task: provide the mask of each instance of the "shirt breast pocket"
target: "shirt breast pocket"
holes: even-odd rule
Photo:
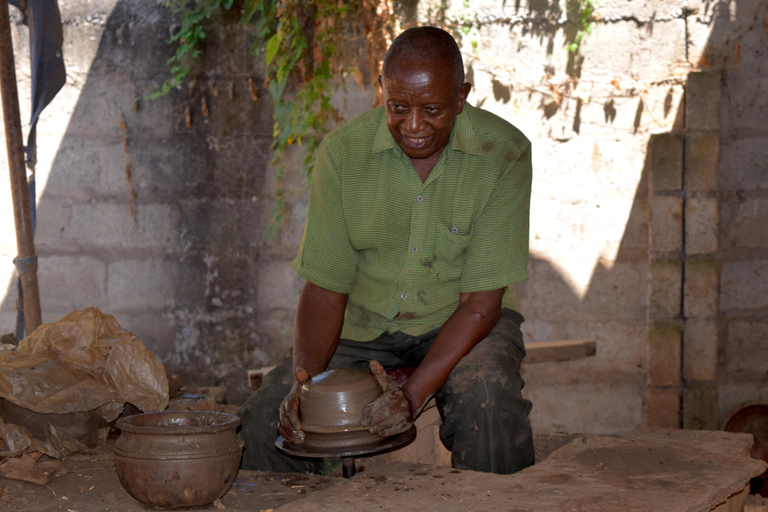
[[[466,258],[468,247],[472,237],[471,233],[463,234],[455,227],[448,228],[441,222],[437,222],[437,228],[435,246],[435,254],[433,270],[436,281],[452,282],[460,280],[464,262]]]

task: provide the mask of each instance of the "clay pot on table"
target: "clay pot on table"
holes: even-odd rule
[[[381,395],[382,391],[375,377],[369,373],[350,368],[329,370],[317,375],[302,385],[300,393],[300,418],[305,437],[303,448],[309,451],[328,452],[342,452],[352,448],[363,448],[381,443],[383,438],[370,432],[360,424],[364,407]]]
[[[122,432],[115,444],[114,457],[118,478],[125,489],[136,499],[148,505],[167,508],[206,506],[227,493],[238,472],[242,454],[243,444],[236,432],[241,420],[235,415],[225,413],[201,411],[171,411],[167,412],[142,414],[121,418],[116,425]]]

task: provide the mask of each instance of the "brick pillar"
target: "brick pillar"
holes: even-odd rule
[[[644,404],[645,425],[660,427],[706,429],[717,429],[717,362],[719,346],[719,271],[718,252],[719,206],[717,191],[717,173],[719,161],[719,121],[721,73],[708,71],[689,73],[685,97],[684,129],[652,136],[649,142],[648,153],[650,215],[647,296],[647,353],[648,375]]]
[[[689,73],[686,91],[685,122],[686,128],[684,170],[684,279],[683,308],[684,326],[682,343],[683,371],[683,428],[717,430],[717,361],[719,346],[719,287],[720,273],[718,256],[719,206],[717,191],[717,175],[719,160],[719,117],[721,86],[721,73],[717,71]]]
[[[681,422],[680,418],[682,389],[681,369],[682,365],[682,334],[683,326],[682,305],[684,239],[683,232],[684,215],[683,178],[684,152],[684,138],[676,133],[665,133],[651,136],[648,149],[650,225],[649,228],[647,294],[647,384],[644,399],[644,424],[650,426],[678,428]]]

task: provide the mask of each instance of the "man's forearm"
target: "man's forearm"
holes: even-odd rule
[[[311,377],[325,370],[337,347],[343,324],[347,295],[328,290],[307,282],[303,288],[299,299],[294,329],[294,347],[293,358],[294,368],[303,367]]]
[[[458,363],[474,346],[488,335],[500,318],[501,304],[504,289],[484,292],[477,292],[463,295],[460,305],[443,326],[440,332],[425,358],[403,386],[403,390],[410,401],[415,413],[419,412],[425,401],[444,384],[450,373]]]

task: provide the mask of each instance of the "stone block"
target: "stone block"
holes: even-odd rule
[[[686,115],[686,128],[690,131],[717,131],[719,127],[719,118],[722,76],[720,71],[698,71],[689,73],[687,82],[685,107]]]
[[[683,336],[683,375],[686,381],[714,381],[717,376],[719,335],[716,320],[706,320],[688,319],[685,324]]]
[[[44,311],[71,311],[91,306],[104,308],[106,300],[106,266],[104,262],[92,257],[82,256],[49,256],[47,257],[38,257],[38,275],[41,306]]]
[[[678,252],[682,250],[683,236],[683,198],[668,196],[651,196],[650,201],[651,220],[649,232],[649,250],[662,253]]]
[[[682,327],[678,322],[657,320],[649,323],[647,342],[648,386],[679,386],[681,381],[681,361]]]
[[[685,251],[687,255],[708,254],[716,252],[718,247],[719,215],[719,204],[717,198],[713,197],[698,197],[685,200]]]
[[[648,264],[648,319],[664,319],[677,318],[681,313],[681,307],[683,272],[682,262],[671,260],[651,260]]]
[[[179,239],[179,213],[176,205],[170,204],[138,204],[134,206],[134,216],[131,215],[131,204],[112,202],[106,203],[89,203],[72,205],[72,219],[70,223],[70,236],[82,247],[117,247],[146,248],[175,246]]]
[[[80,189],[100,191],[102,171],[99,155],[99,145],[94,141],[84,137],[68,135],[61,143],[54,159],[48,178],[46,189],[46,194],[57,194],[59,189]]]
[[[768,225],[768,199],[757,197],[748,197],[738,207],[737,213],[732,228],[735,232],[734,237],[734,242],[737,247],[761,248],[768,248],[768,236],[766,236],[766,228]]]
[[[768,189],[768,175],[765,171],[765,163],[768,159],[768,146],[765,142],[765,136],[747,137],[721,143],[720,186],[731,191],[740,191],[763,190]]]
[[[123,260],[110,263],[107,267],[107,296],[111,310],[116,313],[127,311],[148,311],[187,306],[191,304],[198,305],[204,301],[207,276],[202,262],[194,260],[179,261],[160,259],[148,259],[144,260]]]
[[[730,99],[723,106],[723,118],[721,123],[724,133],[732,133],[738,130],[759,130],[765,128],[765,122],[768,115],[768,99],[766,93],[768,89],[768,78],[766,70],[760,68],[765,56],[761,50],[765,43],[765,33],[760,22],[759,38],[752,38],[753,48],[747,48],[746,41],[741,40],[742,58],[740,69],[729,69],[725,76],[723,94]]]
[[[719,274],[716,259],[705,257],[691,257],[686,260],[685,267],[683,311],[686,318],[716,318],[718,311],[718,294]]]
[[[671,133],[662,133],[652,135],[649,141],[648,154],[650,181],[650,189],[652,193],[681,190],[683,183],[683,170],[684,140],[681,136]]]
[[[763,376],[768,364],[768,322],[764,321],[734,321],[728,325],[724,348],[725,372],[729,376],[744,375]],[[753,381],[758,382],[762,381],[759,377]]]
[[[717,187],[719,160],[719,139],[717,135],[698,133],[691,133],[686,136],[685,143],[685,177],[684,181],[686,191],[702,191],[711,192],[716,191]]]
[[[304,278],[300,277],[290,266],[290,261],[271,261],[262,263],[259,275],[257,291],[258,307],[268,309],[289,309],[293,310],[297,307],[299,295],[305,282]]]
[[[686,388],[683,393],[683,428],[687,429],[702,430],[718,430],[718,394],[715,382],[692,382],[687,384]]]
[[[67,236],[67,232],[70,225],[71,208],[68,202],[55,197],[47,197],[37,205],[36,227],[34,237],[36,249],[60,243],[62,239]]]
[[[676,429],[680,427],[680,417],[681,399],[679,391],[672,389],[658,388],[648,387],[643,399],[644,426]]]
[[[107,269],[107,294],[110,306],[116,311],[123,310],[151,308],[161,309],[171,306],[173,302],[173,289],[179,272],[178,263],[157,259],[149,260],[124,260],[111,263]]]
[[[175,326],[171,316],[160,311],[134,312],[125,311],[113,315],[121,327],[135,336],[145,347],[162,361],[173,352],[175,339]]]
[[[727,263],[723,263],[721,271],[721,285],[720,308],[723,313],[734,310],[753,310],[768,307],[768,292],[768,259]]]

